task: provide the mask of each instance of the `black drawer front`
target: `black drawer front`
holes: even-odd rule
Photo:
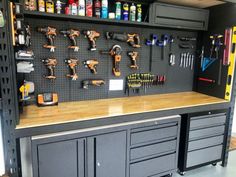
[[[178,130],[178,126],[171,126],[173,127],[169,127],[156,129],[147,130],[139,132],[131,133],[131,145],[135,145],[145,143],[151,143],[155,141],[171,137],[177,137]]]
[[[200,128],[210,127],[211,126],[222,125],[226,123],[226,115],[221,115],[217,116],[209,116],[205,118],[201,118],[197,119],[191,118],[190,125],[190,130]]]
[[[217,146],[200,150],[196,151],[189,152],[187,155],[187,168],[202,164],[213,161],[218,160],[220,160],[222,157],[222,150],[223,146],[222,145],[218,145],[220,146]]]
[[[190,131],[189,136],[189,141],[194,140],[206,138],[213,136],[222,135],[224,134],[225,126],[223,125],[224,126],[220,126],[208,128],[203,129],[195,130]]]
[[[134,160],[138,159],[152,156],[160,154],[162,155],[165,154],[172,152],[172,153],[176,151],[176,145],[177,141],[176,140],[170,141],[154,144],[131,149],[130,155],[130,159],[133,160]]]
[[[176,154],[171,154],[169,155],[163,156],[161,157],[148,160],[136,163],[130,165],[130,177],[146,177],[156,175],[163,172],[171,170],[176,169]]]
[[[188,149],[188,151],[191,151],[205,148],[209,147],[223,144],[224,138],[223,134],[222,136],[219,136],[203,139],[189,142]]]

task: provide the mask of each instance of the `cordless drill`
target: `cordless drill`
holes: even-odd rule
[[[141,47],[140,36],[138,34],[134,34],[118,33],[110,32],[106,32],[106,38],[109,39],[115,40],[123,42],[127,42],[130,45],[135,48],[139,48]]]
[[[46,37],[48,41],[48,44],[43,45],[44,48],[50,49],[50,52],[54,52],[56,47],[54,44],[54,40],[57,35],[56,28],[51,27],[47,26],[49,27],[42,28],[38,28],[38,32],[40,32],[44,34],[45,34]]]
[[[96,74],[97,74],[97,65],[99,64],[98,60],[94,59],[85,61],[84,62],[85,67],[89,68],[91,72],[91,73]]]
[[[100,87],[101,86],[105,84],[105,81],[103,80],[84,80],[82,83],[83,90],[84,89],[88,89],[89,87],[89,85],[96,86]]]
[[[76,66],[77,68],[79,61],[78,63],[78,59],[69,59],[64,61],[66,62],[64,63],[68,64],[69,67],[71,71],[70,70],[70,74],[65,75],[70,78],[74,81],[78,79],[78,75],[76,71]]]
[[[84,32],[83,30],[83,34],[84,34],[87,39],[88,37],[88,39],[90,42],[90,46],[89,50],[91,51],[95,51],[97,50],[96,46],[96,42],[97,38],[101,37],[100,36],[100,33],[96,31],[89,30],[85,30]]]
[[[137,70],[139,68],[137,64],[137,62],[138,52],[130,51],[132,52],[128,52],[128,57],[129,55],[131,59],[131,63],[130,68],[132,69],[136,69]]]
[[[79,50],[79,46],[77,44],[76,37],[79,37],[80,35],[80,31],[78,30],[72,29],[68,29],[70,30],[60,31],[60,33],[64,35],[64,36],[69,38],[71,42],[71,45],[67,48],[74,49],[75,52],[78,52]]]
[[[56,79],[55,72],[55,68],[58,62],[57,63],[57,59],[53,58],[47,58],[49,59],[42,60],[42,61],[49,71],[49,75],[44,77],[47,79]]]

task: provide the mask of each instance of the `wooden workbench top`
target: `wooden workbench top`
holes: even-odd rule
[[[128,115],[133,114],[167,110],[192,107],[199,106],[222,103],[228,103],[225,100],[210,96],[194,92],[180,92],[182,93],[163,94],[157,95],[141,96],[120,98],[86,101],[61,103],[57,106],[51,107],[38,107],[34,105],[29,106],[25,107],[23,113],[20,117],[20,122],[16,129],[20,129],[36,127],[59,124],[88,120],[106,118],[117,116]]]

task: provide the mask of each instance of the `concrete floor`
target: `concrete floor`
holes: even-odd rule
[[[205,167],[200,168],[195,170],[188,171],[184,176],[185,177],[236,177],[236,151],[231,151],[229,155],[229,159],[228,166],[224,168],[220,164],[215,167],[210,165]],[[176,174],[177,175],[173,175],[173,177],[181,177],[180,175]]]

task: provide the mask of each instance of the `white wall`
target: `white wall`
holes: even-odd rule
[[[0,176],[4,174],[5,172],[5,166],[4,161],[3,148],[2,133],[1,118],[0,116]]]

